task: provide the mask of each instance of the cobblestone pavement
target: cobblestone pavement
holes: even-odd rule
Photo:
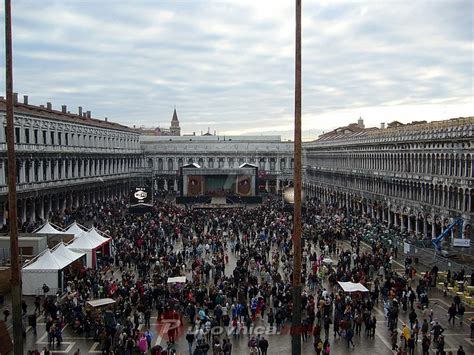
[[[389,334],[384,316],[381,301],[375,308],[375,315],[378,321],[375,338],[367,338],[363,330],[360,336],[354,336],[355,348],[347,346],[347,342],[339,337],[335,338],[331,329],[329,338],[331,346],[331,354],[358,354],[385,355],[394,353],[391,349]],[[455,326],[447,324],[447,310],[451,301],[451,297],[444,297],[440,291],[433,289],[430,294],[430,305],[434,312],[436,320],[440,321],[445,330],[446,350],[456,351],[461,344],[468,354],[474,354],[474,342],[470,337],[469,318],[474,316],[473,309],[466,308],[465,320],[461,326],[457,320]],[[78,334],[67,326],[63,330],[63,343],[59,346],[52,348],[54,354],[73,354],[77,349],[81,349],[81,354],[101,354],[99,343]],[[265,336],[269,342],[268,354],[291,354],[291,337],[289,333],[289,328],[284,328],[280,334],[272,334]],[[49,346],[43,317],[38,317],[37,335],[33,335],[33,330],[27,326],[27,335],[25,341],[25,351],[35,349],[41,350]],[[156,310],[152,317],[150,330],[153,334],[152,345],[160,344],[166,347],[166,336],[161,337],[160,334],[164,334],[164,328],[169,327],[169,324],[158,324],[156,320]],[[249,354],[248,345],[249,335],[243,335],[239,338],[235,338],[230,335],[233,345],[232,354]],[[175,348],[178,354],[189,354],[188,347],[185,337],[186,330],[188,326],[185,321],[182,333],[176,340]],[[315,354],[311,335],[307,342],[302,343],[302,354]],[[408,322],[408,312],[401,311],[398,324],[399,335],[403,322]],[[226,267],[226,275],[234,269],[236,259],[230,254],[229,263]],[[26,298],[30,313],[34,309],[33,298]],[[256,321],[256,326],[266,326],[266,322],[260,319]],[[422,354],[420,339],[415,354]],[[396,261],[395,269],[403,270],[403,265]],[[114,279],[121,276],[117,270],[114,274]],[[11,319],[7,324],[11,333]],[[142,324],[140,330],[145,330]],[[253,330],[260,331],[255,326]]]

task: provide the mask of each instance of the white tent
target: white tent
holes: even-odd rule
[[[74,221],[66,230],[66,231],[68,234],[72,234],[76,237],[80,235],[83,231],[84,233],[84,229],[83,229],[75,222]]]
[[[185,283],[186,281],[186,277],[184,276],[180,276],[176,277],[170,277],[167,279],[167,283]]]
[[[95,249],[101,244],[91,238],[87,238],[87,232],[83,232],[72,241],[67,247],[70,251],[71,250],[75,252],[86,253],[86,264],[89,269],[95,266],[95,257],[93,257],[95,254]]]
[[[339,286],[340,285],[344,292],[350,292],[348,293],[357,292],[369,292],[369,290],[364,286],[360,283],[346,282],[338,282]]]
[[[82,252],[76,252],[67,248],[64,243],[60,243],[53,251],[52,254],[59,260],[60,258],[65,259],[69,261],[69,264],[81,258],[86,254]]]
[[[101,243],[102,244],[109,242],[111,238],[106,238],[104,237],[100,234],[98,232],[93,226],[87,233],[87,237],[91,238]]]
[[[87,267],[91,268],[96,266],[96,252],[100,247],[109,242],[112,238],[105,238],[101,236],[95,230],[91,232],[83,232],[72,241],[67,247],[68,249],[76,252],[85,253],[87,258],[86,263]]]
[[[22,268],[22,293],[25,295],[36,295],[38,290],[45,284],[51,289],[57,289],[59,286],[59,271],[64,267],[62,261],[55,258],[49,249],[47,249],[35,259]]]
[[[104,298],[100,299],[87,301],[87,304],[95,308],[96,307],[106,306],[107,305],[114,304],[116,301],[110,298]]]
[[[61,231],[58,229],[52,226],[48,221],[40,228],[33,233],[48,234],[65,234],[65,232]]]

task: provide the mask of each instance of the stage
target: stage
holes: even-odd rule
[[[258,167],[247,163],[243,164],[237,168],[203,168],[193,162],[180,168],[180,173],[181,195],[176,198],[176,204],[187,204],[202,205],[202,208],[235,208],[238,206],[244,207],[248,204],[257,204],[262,202],[262,197],[258,195]]]

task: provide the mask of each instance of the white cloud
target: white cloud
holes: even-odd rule
[[[286,0],[264,1],[244,0],[236,2],[160,2],[148,1],[120,2],[105,0],[99,4],[93,1],[64,2],[46,1],[17,1],[13,4],[15,91],[30,95],[30,101],[39,105],[51,100],[55,105],[86,106],[96,115],[129,125],[166,125],[176,104],[184,132],[215,130],[239,133],[279,132],[288,138],[292,137],[294,77],[294,3]],[[353,122],[361,115],[370,126],[391,120],[432,120],[473,114],[472,99],[472,36],[473,18],[464,14],[473,12],[473,4],[467,1],[443,2],[376,2],[304,1],[303,6],[303,124],[309,135]]]

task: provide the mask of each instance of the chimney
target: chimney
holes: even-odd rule
[[[82,108],[80,105],[78,108],[78,114],[81,118],[82,116]]]
[[[85,112],[83,112],[82,117],[85,119],[87,117],[87,113]]]
[[[28,105],[28,96],[26,95],[23,96],[24,102],[25,103],[23,104]]]
[[[87,118],[89,118],[90,120],[91,116],[91,111],[87,111]]]
[[[196,135],[194,130],[193,135],[194,137]]]
[[[105,122],[108,122],[108,118],[106,116],[105,118]]]
[[[216,136],[216,130],[214,130],[214,136]]]
[[[385,129],[385,124],[383,121],[380,125],[380,129],[382,130]]]
[[[18,103],[18,93],[13,93],[13,98],[14,104]]]
[[[203,136],[203,131],[201,129],[201,136]]]
[[[67,113],[67,106],[66,105],[62,105],[62,113]]]
[[[41,104],[40,107],[43,108],[44,108],[44,105]]]
[[[47,109],[50,110],[52,109],[52,105],[51,102],[47,102]]]

